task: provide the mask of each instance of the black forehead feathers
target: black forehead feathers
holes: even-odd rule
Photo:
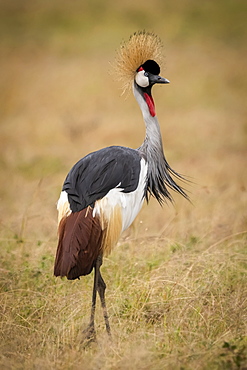
[[[160,68],[158,64],[153,60],[148,60],[143,64],[140,66],[145,70],[143,71],[148,72],[154,75],[159,75],[160,73]]]

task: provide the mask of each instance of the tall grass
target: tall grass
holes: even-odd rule
[[[246,103],[245,47],[246,43],[245,2],[231,0],[200,3],[192,0],[167,2],[159,1],[138,3],[105,1],[75,2],[37,0],[18,2],[1,1],[0,32],[2,46],[0,52],[1,73],[0,111],[1,115],[0,156],[1,179],[0,188],[1,205],[0,228],[0,336],[0,367],[6,369],[243,369],[247,367],[246,344],[246,233],[247,229],[246,158]],[[169,86],[153,88],[167,158],[172,167],[191,178],[192,183],[187,186],[193,205],[175,195],[175,205],[165,205],[162,209],[153,199],[141,212],[133,226],[123,236],[112,254],[103,261],[102,273],[107,284],[106,296],[114,340],[108,341],[100,308],[96,312],[97,343],[85,348],[81,342],[82,331],[88,323],[93,279],[91,275],[74,282],[53,278],[53,266],[56,247],[56,203],[64,177],[73,163],[89,152],[111,144],[139,147],[145,133],[141,116],[133,97],[120,97],[121,91],[111,72],[111,63],[120,41],[142,27],[158,32],[165,44],[166,68],[161,73],[172,81]]]

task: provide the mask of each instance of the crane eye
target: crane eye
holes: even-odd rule
[[[144,76],[148,77],[148,72],[144,72]]]

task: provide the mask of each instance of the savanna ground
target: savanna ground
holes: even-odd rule
[[[1,154],[0,276],[1,282],[0,369],[247,369],[246,317],[247,301],[246,272],[247,193],[246,148],[247,139],[246,68],[246,2],[237,0],[213,1],[111,1],[0,1],[1,72],[0,76]],[[154,93],[167,159],[173,168],[189,177],[192,182],[187,186],[193,205],[175,194],[175,204],[161,207],[153,200],[143,208],[134,225],[123,236],[111,256],[105,259],[102,272],[108,287],[106,292],[113,337],[111,342],[107,339],[100,307],[97,311],[98,342],[85,348],[81,343],[81,333],[88,323],[93,275],[72,282],[53,277],[53,266],[56,247],[56,202],[64,179],[71,166],[88,152],[113,144],[138,147],[144,138],[144,127],[139,109],[133,97],[121,98],[121,91],[111,72],[111,65],[120,42],[135,31],[144,28],[158,33],[165,44],[166,65],[161,74],[172,82],[169,86],[155,86]]]

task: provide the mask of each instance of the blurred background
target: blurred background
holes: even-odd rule
[[[136,223],[136,230],[143,235],[156,235],[165,232],[169,237],[180,238],[192,233],[201,235],[214,233],[224,235],[246,229],[246,139],[247,135],[246,72],[246,1],[236,0],[224,0],[199,2],[195,0],[173,1],[155,0],[151,1],[75,0],[71,1],[55,0],[12,1],[0,0],[0,7],[0,126],[0,157],[1,179],[0,187],[1,227],[2,238],[15,238],[32,242],[39,240],[43,248],[50,248],[51,253],[55,253],[56,243],[56,204],[65,176],[74,163],[89,152],[110,145],[122,145],[136,148],[142,143],[145,132],[139,108],[131,94],[124,98],[112,71],[116,51],[123,40],[127,40],[133,32],[144,29],[157,33],[164,43],[165,65],[160,74],[172,81],[169,86],[158,86],[153,89],[164,143],[165,154],[172,168],[189,177],[192,183],[185,186],[189,192],[193,205],[175,195],[175,206],[161,208],[152,200],[149,206],[144,208]]]
[[[5,369],[137,369],[246,369],[246,321],[246,301],[247,159],[247,90],[246,61],[247,51],[246,0],[171,0],[114,1],[110,0],[0,0],[0,296],[0,361]],[[164,44],[164,64],[160,73],[172,83],[153,87],[153,92],[167,160],[173,169],[186,176],[191,182],[183,184],[191,198],[191,203],[174,193],[174,206],[167,204],[162,209],[154,199],[144,206],[132,227],[126,231],[111,255],[104,259],[102,271],[107,284],[107,300],[114,341],[110,344],[106,340],[101,310],[97,310],[97,332],[100,336],[99,345],[85,350],[80,346],[81,332],[88,320],[93,275],[72,282],[52,276],[57,242],[57,219],[56,204],[64,179],[73,164],[88,153],[109,145],[120,145],[138,148],[146,135],[141,113],[132,93],[124,96],[112,68],[119,45],[136,31],[145,29],[158,34]]]

